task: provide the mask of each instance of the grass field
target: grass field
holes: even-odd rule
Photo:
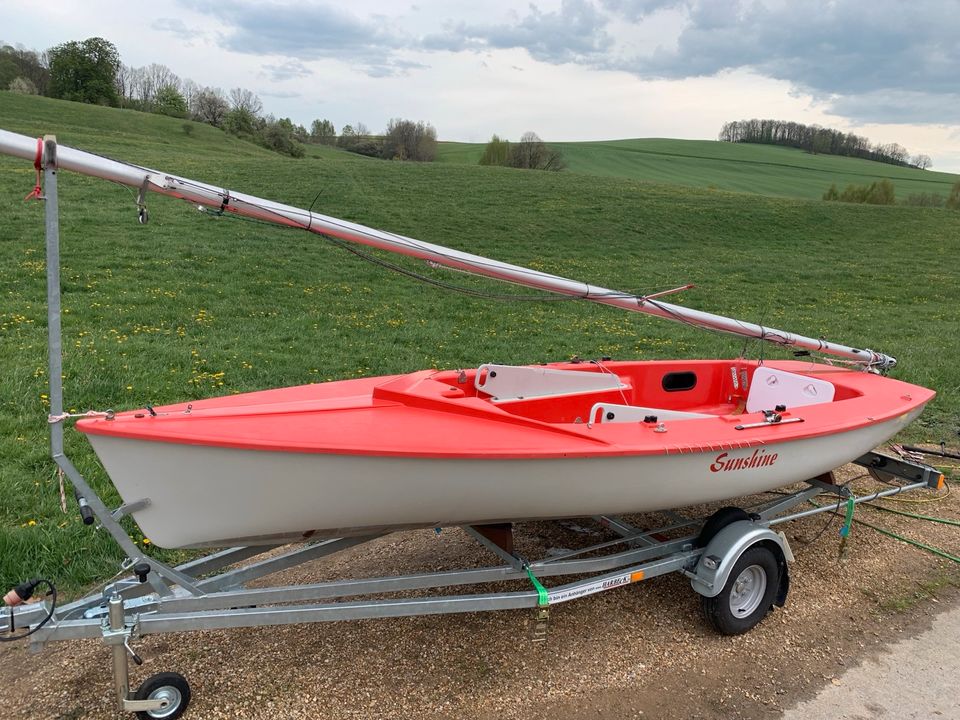
[[[910,194],[937,193],[946,199],[952,185],[960,179],[958,175],[906,168],[853,158],[812,154],[796,149],[762,145],[737,144],[697,140],[655,139],[623,140],[550,144],[562,151],[570,172],[776,196],[820,199],[832,183],[842,189],[849,184],[862,185],[886,178],[894,183],[898,200],[903,202]],[[484,144],[440,143],[438,161],[454,164],[477,164],[483,152]]]
[[[618,289],[650,291],[694,281],[699,287],[676,301],[794,331],[880,350],[900,357],[897,377],[937,389],[940,396],[908,433],[908,439],[955,442],[960,415],[960,374],[955,361],[960,333],[960,213],[899,207],[871,207],[733,193],[574,173],[541,173],[453,164],[420,165],[377,161],[320,148],[301,161],[278,156],[198,124],[187,135],[182,120],[0,93],[0,127],[33,136],[54,132],[61,143],[297,205],[325,213]],[[506,303],[451,294],[387,272],[305,233],[201,214],[185,203],[150,196],[151,223],[137,225],[135,199],[126,188],[64,172],[60,178],[64,312],[64,381],[68,409],[122,409],[262,388],[431,367],[463,367],[485,362],[521,363],[603,355],[626,358],[737,356],[743,342],[582,302]],[[0,458],[0,589],[41,574],[72,591],[116,571],[117,552],[105,538],[80,524],[71,499],[63,515],[47,444],[45,272],[42,203],[21,201],[34,183],[31,163],[2,156],[0,163]],[[109,503],[118,499],[81,435],[68,431],[68,454]],[[504,286],[431,270],[409,261],[407,266],[499,293]],[[754,357],[762,350],[753,342],[745,350]]]

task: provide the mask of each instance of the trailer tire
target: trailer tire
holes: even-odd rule
[[[139,720],[174,720],[182,715],[186,711],[191,699],[191,691],[187,681],[180,673],[164,672],[149,676],[138,688],[135,695],[135,699],[140,700],[163,698],[168,700],[169,704],[161,709],[149,711],[138,711],[136,714]]]
[[[780,588],[780,565],[773,551],[761,543],[751,547],[741,554],[720,593],[713,597],[703,597],[703,608],[706,618],[718,633],[726,635],[737,635],[747,632],[760,622],[772,608]]]
[[[752,519],[750,514],[738,507],[732,506],[727,506],[718,510],[709,517],[704,523],[696,541],[696,547],[705,548],[713,538],[723,529],[734,522]]]

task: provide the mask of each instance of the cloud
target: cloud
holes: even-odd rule
[[[290,91],[262,91],[258,94],[268,97],[271,97],[281,99],[290,99],[303,97],[302,93]]]
[[[951,125],[960,123],[960,93],[928,93],[897,89],[892,90],[881,90],[858,94],[843,95],[830,99],[827,104],[830,113],[863,123],[904,124],[921,124],[930,123]]]
[[[587,0],[562,0],[560,11],[543,12],[535,5],[531,4],[527,15],[510,23],[486,24],[474,24],[460,23],[440,33],[428,35],[421,41],[425,49],[453,51],[524,48],[535,59],[554,64],[595,60],[612,46],[613,40],[604,28],[609,19]]]
[[[393,52],[407,44],[384,16],[372,16],[361,19],[330,5],[301,3],[239,1],[229,4],[229,12],[224,12],[224,4],[210,0],[182,0],[182,4],[196,11],[214,16],[228,27],[220,43],[227,49],[244,54],[284,56],[302,61],[333,58],[349,61],[382,75],[397,71],[391,60]]]
[[[658,11],[679,7],[687,5],[685,0],[600,0],[601,7],[630,21],[640,20]]]
[[[546,10],[532,3],[523,12],[490,10],[492,21],[467,21],[455,5],[439,4],[428,28],[405,9],[390,9],[394,16],[356,14],[328,2],[235,0],[228,13],[215,0],[178,0],[185,6],[215,18],[226,27],[219,44],[235,52],[288,59],[264,66],[272,80],[291,80],[309,75],[305,62],[334,58],[376,78],[406,75],[425,66],[411,60],[432,52],[486,52],[521,49],[537,61],[554,65],[573,63],[589,69],[626,71],[642,79],[680,80],[744,70],[789,83],[797,94],[807,95],[828,112],[867,122],[891,122],[884,117],[927,123],[956,121],[956,68],[960,66],[960,18],[956,0],[728,0],[561,0],[559,8]],[[159,19],[154,26],[168,32],[191,32],[179,21]]]
[[[172,34],[182,38],[189,39],[200,37],[203,33],[199,30],[189,29],[182,20],[173,18],[158,18],[150,24],[151,29]]]
[[[266,64],[263,66],[266,76],[270,79],[278,82],[282,82],[287,80],[307,77],[313,74],[301,61],[292,59],[281,63],[273,64]]]
[[[826,0],[808,0],[778,4],[765,4],[741,0],[723,5],[704,0],[687,4],[688,22],[681,32],[674,50],[659,49],[646,58],[635,59],[635,71],[666,77],[712,75],[723,70],[748,67],[778,79],[789,80],[821,93],[867,92],[892,86],[936,92],[955,87],[955,70],[960,60],[960,20],[955,3],[948,0],[920,0],[910,3],[888,0],[833,2]]]
[[[726,70],[746,68],[771,78],[785,80],[824,103],[831,112],[862,120],[890,122],[886,117],[917,122],[945,121],[944,111],[956,119],[956,69],[960,64],[960,17],[954,0],[919,0],[909,3],[887,0],[834,2],[829,0],[806,0],[782,3],[747,2],[742,0],[723,5],[705,0],[688,0],[684,5],[687,20],[673,48],[658,47],[649,54],[616,61],[614,65],[643,77],[673,79],[713,75]],[[607,5],[627,5],[619,0],[604,0]]]

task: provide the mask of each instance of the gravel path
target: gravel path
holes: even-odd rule
[[[472,717],[476,720],[603,717],[688,718],[776,718],[866,657],[878,654],[945,585],[960,585],[955,564],[856,526],[843,559],[839,558],[838,520],[811,545],[825,521],[820,516],[797,521],[784,528],[796,555],[788,604],[746,635],[731,638],[715,636],[702,619],[699,600],[683,576],[672,575],[588,597],[553,609],[547,643],[530,643],[531,611],[515,611],[150,636],[135,643],[146,664],[133,670],[133,685],[156,672],[175,670],[188,677],[195,696],[185,719],[368,718],[396,719]],[[0,714],[5,718],[54,718],[58,720],[117,717],[113,712],[109,654],[100,641],[54,643],[35,656],[21,643],[0,648],[5,680],[0,685]],[[399,533],[278,575],[271,579],[283,583],[489,565],[488,554],[458,529],[445,530],[439,535],[427,530]],[[914,521],[866,509],[857,512],[872,522],[957,553],[957,528]],[[552,547],[569,547],[584,540],[575,530],[544,524],[526,524],[517,528],[519,549],[531,557]],[[897,507],[960,519],[960,498],[953,495],[932,505]]]

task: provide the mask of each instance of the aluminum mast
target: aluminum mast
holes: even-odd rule
[[[463,252],[339,219],[131,164],[120,162],[64,146],[58,146],[57,167],[131,186],[140,190],[138,202],[142,209],[146,190],[242,216],[306,230],[335,238],[421,259],[447,267],[548,292],[575,297],[743,337],[765,340],[781,346],[798,348],[851,360],[869,369],[884,371],[896,365],[896,358],[872,350],[855,348],[663,302],[656,299],[616,291]],[[0,130],[0,153],[35,161],[39,142],[34,138]]]

